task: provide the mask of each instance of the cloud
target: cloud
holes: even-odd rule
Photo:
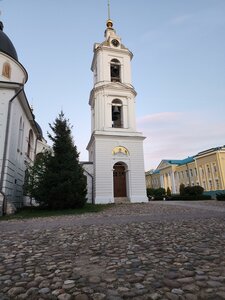
[[[193,16],[192,14],[186,14],[184,15],[177,16],[170,20],[169,23],[169,24],[174,25],[180,25],[185,23],[194,17]]]
[[[221,119],[215,119],[209,114],[201,112],[201,113],[194,112],[190,113],[172,112],[163,112],[155,114],[143,116],[137,120],[138,127],[143,133],[146,138],[144,142],[144,150],[146,170],[153,168],[156,168],[162,159],[180,159],[197,154],[199,152],[213,147],[220,146],[225,144],[225,120]]]

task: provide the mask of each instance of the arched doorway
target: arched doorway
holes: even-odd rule
[[[123,197],[127,197],[126,180],[126,173],[125,166],[121,163],[116,163],[114,166],[113,174],[114,190],[114,197],[117,198]]]

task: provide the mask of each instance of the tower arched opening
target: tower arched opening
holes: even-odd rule
[[[116,99],[112,101],[112,127],[117,128],[123,128],[123,105],[121,100],[117,99]]]

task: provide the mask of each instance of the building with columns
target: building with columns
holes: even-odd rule
[[[21,207],[24,201],[23,192],[24,175],[27,165],[34,161],[36,153],[42,151],[46,144],[40,127],[37,123],[25,93],[24,88],[28,78],[28,74],[22,64],[19,62],[16,50],[10,39],[3,31],[3,23],[0,21],[0,214],[13,212],[16,207]]]
[[[89,103],[91,110],[91,136],[87,148],[89,155],[89,164],[84,162],[83,165],[90,183],[88,188],[89,192],[92,191],[92,202],[97,203],[136,202],[147,202],[145,179],[143,149],[143,141],[145,138],[142,133],[137,131],[136,126],[135,108],[136,102],[135,98],[137,94],[132,84],[131,77],[131,62],[133,55],[131,51],[124,45],[114,29],[112,20],[108,19],[103,42],[94,44],[94,54],[91,69],[93,73],[94,81],[94,85],[90,95]]]
[[[178,194],[179,190],[180,184],[184,184],[186,186],[194,186],[199,185],[203,187],[205,192],[214,195],[218,192],[225,192],[225,146],[213,148],[200,152],[194,156],[181,160],[162,160],[156,170],[150,172],[146,172],[146,183],[147,187],[152,188],[157,188],[161,187],[167,190],[168,186],[173,194]]]

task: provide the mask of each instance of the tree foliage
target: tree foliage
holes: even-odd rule
[[[180,185],[179,191],[181,196],[185,195],[185,186],[182,182]]]
[[[168,186],[167,188],[166,195],[169,196],[171,196],[171,190]]]
[[[51,155],[50,151],[46,151],[37,154],[33,165],[28,165],[25,174],[25,178],[23,187],[23,191],[24,195],[29,196],[31,200],[31,205],[32,203],[32,198],[38,198],[39,192],[39,185],[40,181],[44,175],[46,168],[47,161],[48,161]]]
[[[200,186],[188,186],[184,188],[184,191],[185,195],[195,196],[202,195],[204,191],[204,188]]]
[[[198,196],[203,194],[204,190],[204,188],[200,186],[185,186],[182,182],[180,185],[180,195],[183,196],[188,196],[186,195],[193,196]]]
[[[79,163],[79,154],[73,140],[71,133],[72,128],[62,111],[52,124],[54,125],[49,124],[53,134],[47,134],[53,143],[52,150],[53,148],[53,155],[49,155],[45,161],[45,164],[41,174],[38,177],[38,181],[37,188],[35,188],[35,198],[41,205],[53,209],[77,208],[82,207],[86,202],[86,192],[87,194],[86,185],[86,178],[83,173],[83,169]]]
[[[156,189],[152,188],[148,188],[147,191],[147,196],[160,197],[165,196],[166,192],[164,188],[158,188]]]

